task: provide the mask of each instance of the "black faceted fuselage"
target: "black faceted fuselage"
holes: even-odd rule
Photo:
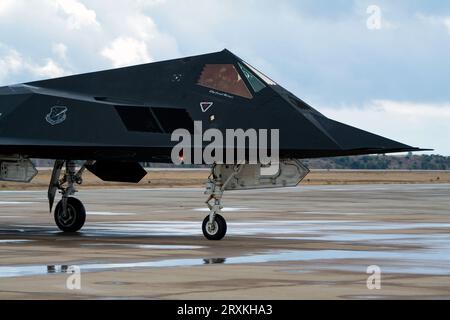
[[[171,151],[176,142],[170,140],[173,129],[184,128],[192,131],[193,121],[202,121],[203,129],[216,128],[222,131],[229,129],[280,129],[280,156],[286,158],[306,158],[413,151],[418,149],[334,121],[326,117],[225,49],[221,52],[186,58],[23,84],[0,88],[0,155],[19,154],[27,157],[53,159],[140,161],[159,162],[170,161]],[[226,85],[230,77],[234,77],[232,85]]]

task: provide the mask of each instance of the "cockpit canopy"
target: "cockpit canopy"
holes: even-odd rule
[[[197,84],[204,87],[249,99],[252,99],[254,94],[258,93],[269,85],[275,85],[277,84],[252,67],[244,62],[238,62],[237,67],[233,64],[206,64],[203,69]]]

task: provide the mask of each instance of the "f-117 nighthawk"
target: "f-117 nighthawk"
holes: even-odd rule
[[[174,129],[183,128],[192,132],[194,121],[200,121],[205,129],[214,128],[223,131],[227,129],[279,129],[279,171],[271,176],[260,175],[261,164],[214,164],[207,185],[208,203],[210,213],[203,222],[203,233],[208,240],[220,240],[225,236],[227,227],[225,220],[220,214],[223,191],[235,190],[295,186],[310,172],[298,159],[354,155],[420,151],[415,148],[329,119],[228,50],[220,52],[129,67],[8,86],[0,88],[0,180],[28,182],[38,173],[30,158],[55,159],[48,194],[51,212],[58,189],[62,196],[53,213],[57,225],[63,232],[77,232],[83,227],[87,214],[82,202],[72,196],[76,193],[75,186],[81,184],[83,171],[88,170],[105,181],[138,182],[147,174],[140,162],[170,162],[172,150],[176,143],[170,139]],[[76,161],[84,161],[78,170]]]

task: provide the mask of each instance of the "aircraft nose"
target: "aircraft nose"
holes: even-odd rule
[[[406,151],[410,150],[414,152],[417,148],[371,133],[327,118],[323,116],[314,116],[324,132],[339,145],[342,150],[357,150],[355,149],[364,150],[362,149],[385,150],[387,152],[390,150],[397,150],[401,149]]]

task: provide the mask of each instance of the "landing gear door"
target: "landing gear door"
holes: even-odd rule
[[[258,164],[254,165],[248,164],[243,165],[242,169],[236,174],[233,165],[217,165],[215,169],[215,174],[218,175],[223,182],[228,181],[225,185],[224,190],[238,190],[261,189],[270,188],[295,187],[306,177],[310,170],[297,159],[282,159],[279,164],[278,170],[273,170],[273,168],[268,168]],[[266,174],[270,172],[270,176]]]

